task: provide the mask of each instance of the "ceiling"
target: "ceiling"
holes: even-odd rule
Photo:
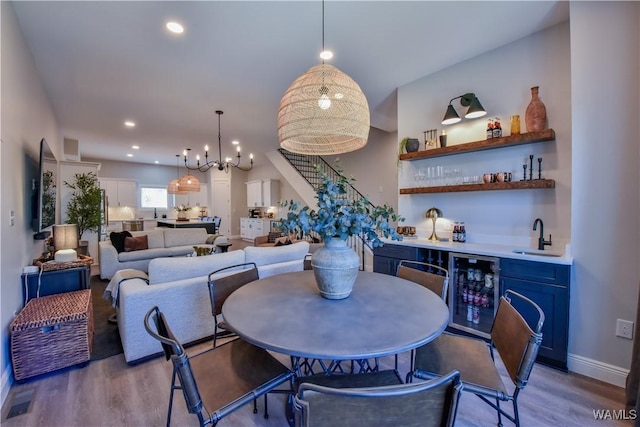
[[[243,153],[253,152],[257,155],[278,148],[277,117],[280,98],[289,85],[302,73],[321,61],[318,56],[322,46],[322,2],[310,1],[212,1],[14,2],[13,6],[65,138],[78,139],[82,158],[87,158],[176,165],[175,155],[188,147],[202,154],[205,143],[217,150],[218,125],[215,110],[223,110],[221,128],[223,156],[235,155],[230,140],[239,139]],[[369,102],[372,126],[387,131],[396,131],[396,88],[415,80],[568,19],[569,5],[564,1],[441,1],[326,1],[325,6],[325,46],[335,53],[329,62],[351,76],[360,85]],[[180,37],[168,32],[163,25],[170,19],[184,24],[185,31]],[[134,120],[136,128],[125,128],[124,120]]]

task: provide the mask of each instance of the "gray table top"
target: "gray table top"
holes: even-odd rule
[[[392,276],[376,273],[360,272],[350,297],[342,300],[328,300],[319,295],[312,270],[271,276],[246,285],[231,294],[223,305],[222,312],[227,326],[245,340],[266,349],[293,356],[319,359],[340,360],[366,359],[397,354],[420,346],[436,338],[448,324],[448,308],[436,294],[415,283]]]

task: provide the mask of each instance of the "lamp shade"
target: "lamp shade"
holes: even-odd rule
[[[200,183],[198,179],[194,176],[188,173],[181,177],[178,181],[180,191],[191,192],[200,192]]]
[[[179,181],[180,180],[176,179],[169,182],[167,189],[167,194],[172,194],[185,195],[189,193],[180,189]]]
[[[370,116],[368,104],[365,96],[357,83],[346,74],[330,64],[320,64],[309,69],[295,80],[286,91],[280,102],[278,117],[278,136],[281,147],[289,151],[302,154],[329,155],[354,151],[366,145],[370,128]]]
[[[53,241],[56,252],[54,257],[56,261],[61,262],[74,260],[77,258],[77,254],[75,250],[78,246],[79,237],[78,224],[67,224],[63,225],[53,225]]]
[[[451,104],[449,104],[447,108],[446,112],[441,123],[445,125],[453,124],[458,122],[462,120],[461,119]]]
[[[487,114],[483,107],[476,96],[473,96],[466,114],[465,113],[465,118],[476,118],[481,117]]]

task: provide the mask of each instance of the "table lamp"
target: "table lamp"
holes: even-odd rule
[[[77,259],[77,253],[74,249],[78,247],[79,234],[77,224],[67,224],[63,225],[53,225],[53,238],[55,251],[54,260],[57,262],[69,262]]]
[[[433,224],[433,228],[432,233],[428,240],[435,241],[439,241],[439,239],[436,234],[436,222],[437,218],[442,217],[442,211],[437,208],[433,207],[426,212],[426,218],[428,218],[432,220]]]

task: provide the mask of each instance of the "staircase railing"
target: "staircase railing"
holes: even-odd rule
[[[277,149],[281,154],[316,191],[321,183],[320,172],[325,172],[333,181],[337,180],[339,176],[337,171],[326,162],[321,156],[315,155],[306,155],[293,153],[283,149]],[[364,271],[365,259],[365,247],[372,248],[363,237],[359,235],[357,236],[350,236],[347,240],[347,245],[353,249],[360,257],[360,269]],[[366,197],[350,184],[347,190],[347,198],[351,203]],[[371,208],[375,206],[372,203],[368,202]],[[319,170],[314,166],[319,164]]]

